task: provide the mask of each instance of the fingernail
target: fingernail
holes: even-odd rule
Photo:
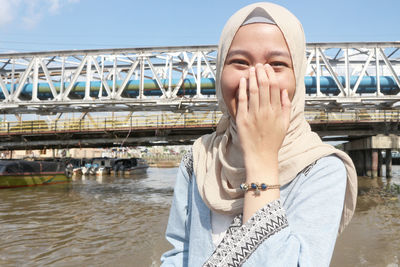
[[[250,71],[255,71],[255,67],[252,66],[250,69]]]
[[[266,67],[270,66],[267,62],[264,66]]]
[[[257,67],[262,67],[262,64],[261,63],[257,63],[256,66]]]

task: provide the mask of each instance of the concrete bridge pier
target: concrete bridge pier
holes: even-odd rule
[[[392,176],[392,158],[391,149],[386,149],[385,163],[386,167],[386,176],[387,178],[391,178]]]
[[[385,150],[386,154],[385,160],[386,170],[386,174],[385,174],[387,178],[391,177],[392,165],[392,160],[391,149],[400,149],[400,136],[394,135],[378,135],[364,138],[348,142],[349,143],[344,144],[344,150],[349,154],[353,161],[355,165],[358,176],[378,177],[383,175],[382,171],[383,159],[382,154],[382,150]]]
[[[378,150],[372,150],[371,156],[371,162],[372,166],[371,167],[371,171],[372,177],[378,177],[379,162],[378,159],[378,153],[380,153],[380,151]]]
[[[378,166],[377,175],[378,177],[382,177],[383,175],[382,168],[383,162],[382,151],[380,150],[378,150]]]
[[[382,164],[380,164],[379,159],[379,155],[381,154],[380,150],[374,150],[366,149],[364,150],[353,150],[347,151],[347,152],[352,159],[355,165],[357,173],[359,176],[363,176],[376,177],[381,175],[382,173]]]

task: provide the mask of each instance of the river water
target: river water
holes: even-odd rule
[[[160,266],[159,256],[171,246],[163,239],[173,194],[173,189],[177,168],[162,169],[149,167],[147,174],[113,177],[78,179],[67,185],[44,186],[32,188],[8,189],[0,191],[0,266]],[[379,179],[360,178],[360,194],[356,213],[350,225],[338,239],[331,266],[377,266],[394,267],[400,265],[400,204],[398,190],[393,184],[400,184],[400,167],[394,166],[394,178],[390,181]]]

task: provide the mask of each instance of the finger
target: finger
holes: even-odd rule
[[[287,89],[284,89],[281,94],[282,101],[282,117],[285,124],[286,129],[287,129],[290,123],[291,106],[291,102],[289,98]]]
[[[249,112],[253,113],[257,113],[259,108],[259,91],[256,77],[255,68],[253,67],[251,67],[249,71]]]
[[[269,80],[264,67],[262,64],[257,64],[256,67],[257,80],[258,84],[259,92],[259,107],[260,109],[271,106],[270,105],[270,95]]]
[[[239,117],[243,116],[246,114],[247,114],[248,103],[247,98],[247,90],[246,79],[243,77],[242,76],[239,83],[238,96],[237,106],[236,119]]]
[[[271,107],[275,110],[277,110],[281,108],[281,94],[277,77],[274,70],[273,69],[269,64],[266,64],[265,67],[269,80],[270,98]]]

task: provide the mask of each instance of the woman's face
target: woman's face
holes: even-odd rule
[[[267,64],[271,65],[275,72],[279,83],[280,91],[287,89],[290,100],[292,101],[296,86],[293,67],[288,47],[282,33],[279,28],[275,25],[263,23],[256,23],[243,26],[239,28],[232,42],[226,58],[221,77],[221,84],[222,94],[231,116],[235,117],[237,108],[237,91],[239,87],[239,82],[241,77],[248,79],[250,67],[254,66],[259,63],[263,65]]]

